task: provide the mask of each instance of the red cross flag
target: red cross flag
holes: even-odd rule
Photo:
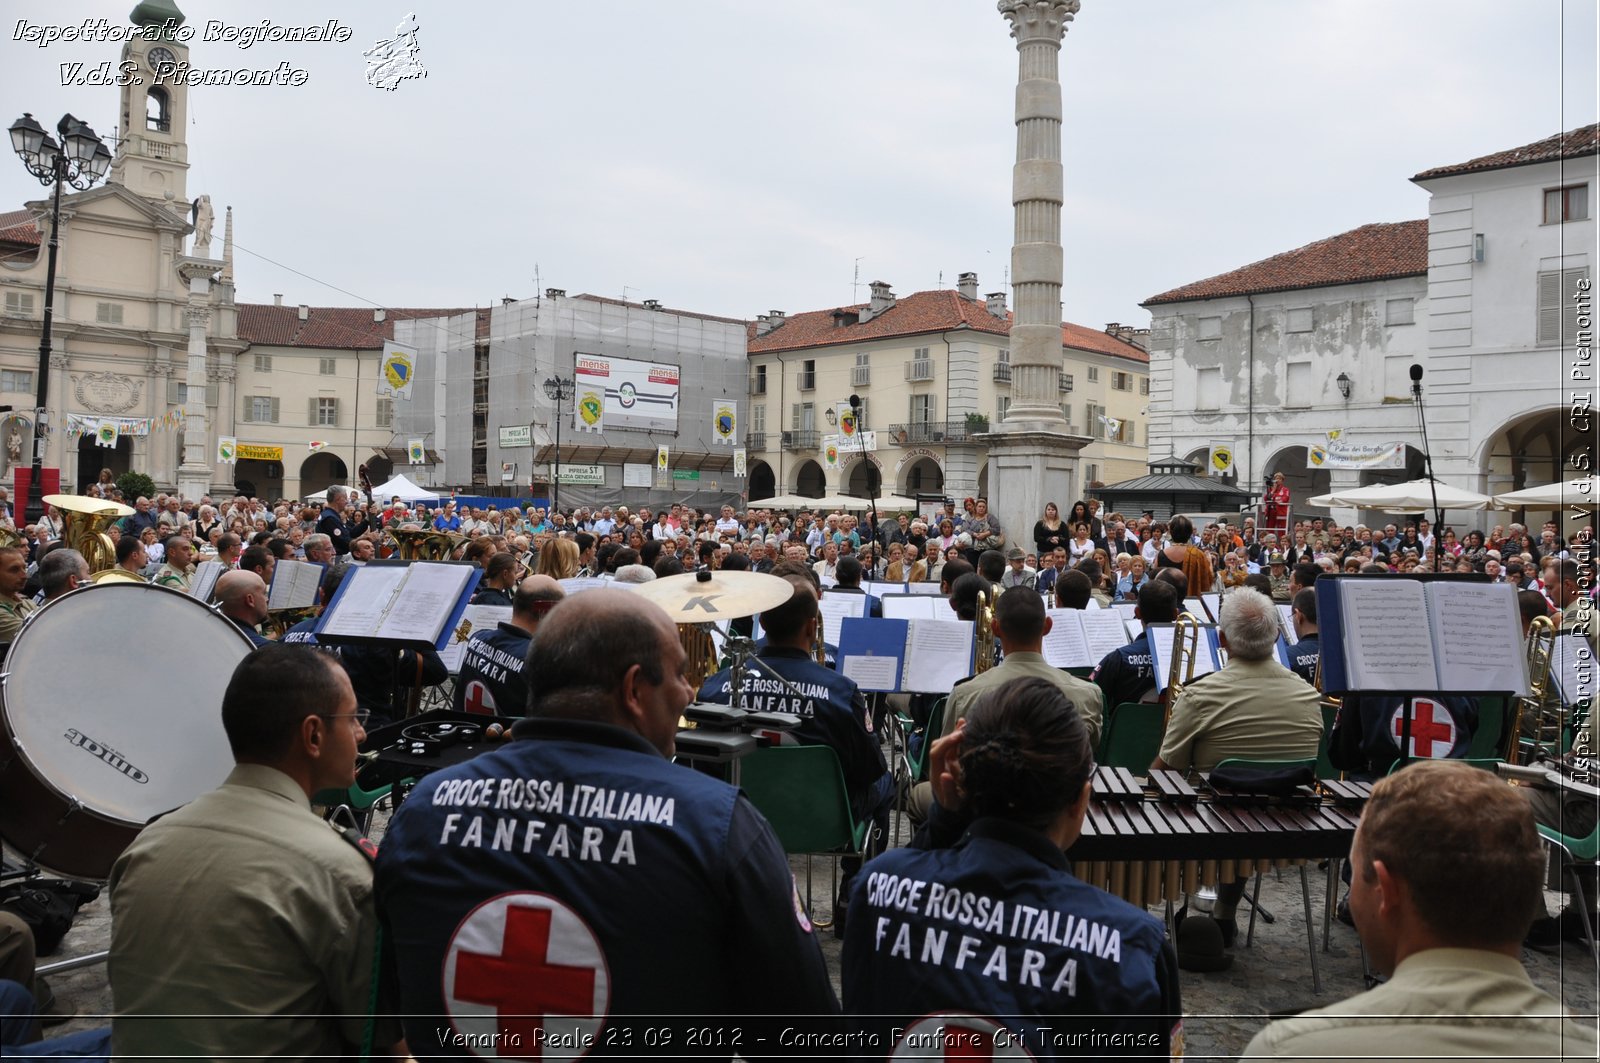
[[[1438,702],[1427,698],[1411,699],[1410,749],[1407,755],[1414,758],[1443,758],[1448,756],[1457,739],[1456,723],[1446,707]],[[1389,729],[1397,747],[1402,745],[1405,724],[1402,704],[1391,715]]]
[[[477,1054],[494,1058],[543,1059],[580,1057],[592,1047],[606,1018],[609,999],[608,969],[600,945],[581,917],[554,897],[536,892],[512,892],[492,898],[471,911],[456,930],[446,954],[443,976],[446,1004],[454,1030],[473,1042]]]
[[[890,1060],[951,1060],[974,1061],[1003,1060],[1032,1060],[1036,1058],[1027,1048],[1021,1036],[991,1019],[961,1012],[940,1012],[925,1016],[910,1024],[903,1032],[891,1055]]]

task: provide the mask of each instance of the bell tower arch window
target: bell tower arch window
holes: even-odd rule
[[[164,88],[158,86],[149,88],[146,99],[146,112],[147,130],[165,133],[171,133],[171,99]]]

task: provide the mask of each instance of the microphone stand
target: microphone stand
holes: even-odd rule
[[[1431,449],[1428,441],[1423,401],[1421,381],[1423,374],[1423,367],[1419,364],[1413,364],[1410,368],[1410,375],[1412,382],[1412,395],[1417,409],[1424,447],[1425,474],[1429,484],[1435,518],[1434,531],[1433,557],[1435,574],[1441,571],[1442,534],[1444,529],[1443,512],[1439,505],[1437,493],[1437,485],[1431,460]]]

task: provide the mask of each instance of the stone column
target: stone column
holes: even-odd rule
[[[212,472],[208,450],[213,445],[207,429],[205,393],[207,382],[207,328],[211,317],[210,284],[225,265],[221,260],[183,256],[178,259],[178,272],[188,285],[189,291],[185,314],[189,335],[187,354],[184,446],[178,476],[179,493],[185,498],[197,501],[211,490]]]
[[[1066,507],[1082,492],[1077,487],[1078,452],[1091,440],[1070,434],[1059,406],[1058,374],[1062,371],[1061,292],[1064,259],[1060,239],[1062,202],[1060,48],[1067,25],[1080,9],[1080,0],[999,0],[998,10],[1010,25],[1020,60],[1015,102],[1017,149],[1013,171],[1014,235],[1011,276],[1015,308],[1010,331],[1012,402],[1004,419],[982,440],[989,448],[991,508],[1000,516],[1011,544],[1026,546],[1027,534],[1049,500]]]

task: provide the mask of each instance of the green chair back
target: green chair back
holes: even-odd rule
[[[1113,709],[1103,728],[1097,761],[1101,766],[1126,768],[1141,772],[1147,770],[1159,753],[1165,725],[1165,707],[1158,703],[1123,703]]]
[[[1226,758],[1218,763],[1212,770],[1216,771],[1226,768],[1245,768],[1261,771],[1279,771],[1297,768],[1310,768],[1315,766],[1315,758],[1291,759],[1274,759]]]
[[[741,784],[746,795],[772,826],[787,853],[858,852],[864,840],[866,825],[854,823],[842,772],[836,752],[827,745],[782,745],[756,749],[741,762]]]
[[[1331,736],[1338,710],[1338,706],[1324,703],[1321,707],[1323,722],[1323,729],[1319,743],[1316,761],[1316,772],[1319,779],[1337,778],[1341,773],[1331,762],[1329,751]]]
[[[1469,744],[1466,755],[1467,759],[1496,758],[1502,750],[1506,724],[1507,703],[1505,698],[1497,696],[1479,698],[1479,715],[1477,728]]]
[[[1542,837],[1564,848],[1575,861],[1591,863],[1600,862],[1600,824],[1588,836],[1563,835],[1557,828],[1537,823],[1537,829]]]
[[[931,745],[941,736],[948,697],[940,697],[934,704],[930,712],[922,746],[913,757],[908,748],[906,756],[907,763],[910,769],[910,777],[913,782],[925,781],[929,762],[929,753]]]
[[[331,807],[347,805],[355,812],[362,813],[370,809],[380,800],[391,792],[393,784],[385,784],[371,791],[363,790],[358,783],[352,785],[347,789],[332,789],[317,792],[312,799],[313,804]]]

